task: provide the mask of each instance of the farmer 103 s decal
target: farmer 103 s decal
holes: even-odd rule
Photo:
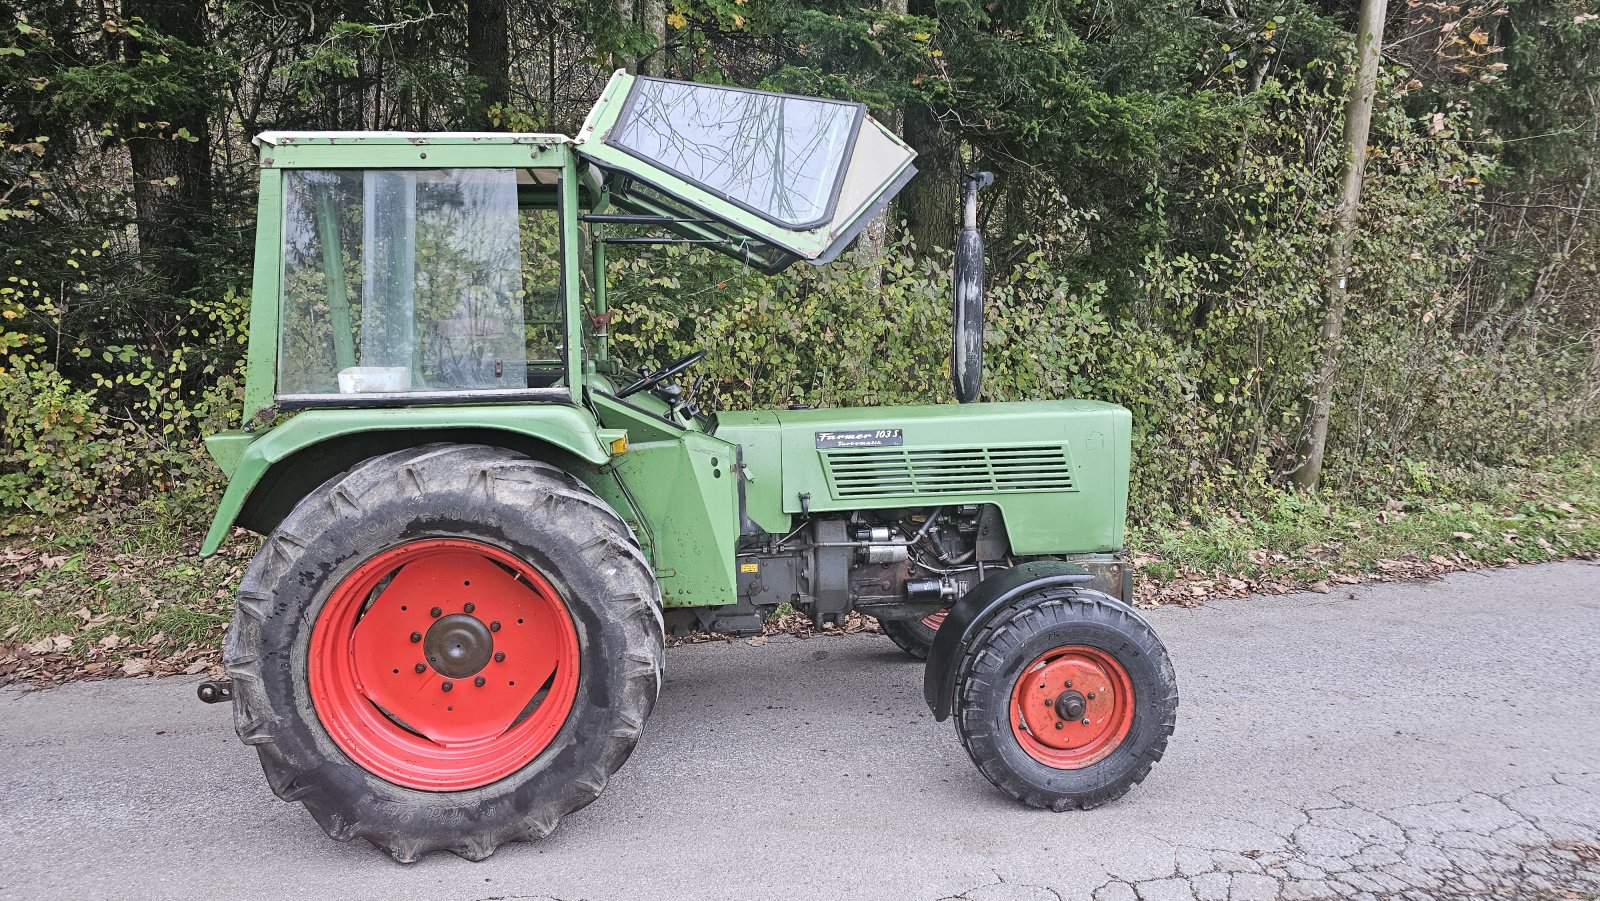
[[[235,525],[267,536],[243,579],[224,653],[229,679],[200,686],[203,699],[232,701],[239,737],[257,750],[273,791],[304,806],[335,839],[365,838],[405,862],[439,849],[480,860],[506,841],[540,838],[598,795],[638,742],[661,686],[666,631],[753,634],[783,604],[826,626],[854,610],[876,616],[891,639],[925,662],[925,698],[936,719],[950,719],[984,777],[1025,804],[1060,810],[1108,802],[1142,780],[1164,751],[1178,704],[1173,670],[1158,639],[1128,604],[1131,580],[1122,560],[1131,421],[1122,407],[1084,400],[703,413],[679,381],[705,352],[636,372],[615,358],[607,336],[607,247],[690,241],[766,272],[832,261],[915,173],[912,151],[856,104],[616,74],[576,138],[539,134],[268,133],[260,136],[260,197],[243,428],[207,440],[230,482],[202,552],[213,553]],[[953,374],[960,399],[976,400],[981,367],[983,258],[974,215],[980,173],[966,181],[966,222],[958,235]]]

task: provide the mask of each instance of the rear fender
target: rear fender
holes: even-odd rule
[[[1063,561],[1043,560],[1021,564],[986,578],[954,604],[936,633],[926,663],[924,683],[925,698],[936,720],[943,721],[951,715],[958,667],[977,636],[992,618],[1012,601],[1043,588],[1064,585],[1084,585],[1094,580],[1094,574],[1081,566]]]
[[[609,440],[625,433],[601,430],[591,414],[582,408],[552,404],[547,406],[441,407],[382,410],[309,410],[255,437],[243,432],[224,433],[207,440],[209,448],[231,478],[200,552],[203,557],[215,553],[233,526],[241,525],[262,533],[270,531],[304,496],[330,478],[367,458],[418,444],[440,441],[495,444],[554,462],[577,460],[597,467],[610,461]]]

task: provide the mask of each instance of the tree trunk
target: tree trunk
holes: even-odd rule
[[[915,161],[920,173],[909,182],[898,197],[899,211],[919,255],[931,255],[935,248],[952,249],[961,214],[959,141],[943,127],[932,110],[921,104],[908,105],[905,111],[904,139],[919,154]]]
[[[506,0],[467,0],[467,73],[480,84],[478,102],[469,113],[468,125],[476,128],[505,127],[510,100],[510,91],[507,5]]]
[[[132,136],[127,141],[132,171],[137,236],[144,263],[167,279],[173,294],[181,294],[197,286],[200,274],[192,254],[194,233],[205,229],[197,220],[208,211],[210,196],[210,170],[209,111],[203,103],[188,107],[168,107],[159,112],[168,126],[159,130],[151,123],[139,130],[137,116],[129,123]],[[137,17],[156,32],[200,48],[205,43],[205,4],[199,0],[124,0],[123,11],[130,19]],[[149,48],[144,41],[129,39],[124,52],[131,65]]]
[[[641,0],[640,5],[641,26],[651,40],[651,49],[638,60],[638,72],[642,75],[659,77],[665,73],[666,43],[666,0]]]
[[[904,139],[918,154],[916,162],[919,172],[898,196],[899,213],[919,255],[928,256],[937,248],[953,250],[961,212],[959,138],[948,131],[938,117],[938,111],[920,103],[908,103],[904,110]],[[938,11],[935,0],[908,0],[907,11],[915,15],[937,17]]]
[[[858,240],[857,251],[861,258],[868,261],[871,271],[867,274],[874,288],[882,285],[882,267],[876,262],[882,259],[889,240],[896,211],[895,203],[891,203],[867,224]],[[899,107],[886,111],[877,117],[882,124],[896,134],[903,134],[904,108]],[[891,15],[904,16],[908,11],[907,0],[882,0],[882,9]]]
[[[1293,482],[1302,489],[1313,490],[1319,485],[1325,456],[1333,392],[1338,373],[1343,324],[1348,298],[1348,278],[1350,274],[1370,125],[1388,0],[1363,0],[1357,34],[1359,59],[1357,77],[1351,82],[1343,130],[1344,158],[1342,187],[1336,219],[1334,253],[1329,282],[1325,288],[1326,308],[1321,332],[1320,359],[1309,415],[1310,425],[1303,462],[1293,474]]]
[[[637,21],[636,8],[634,0],[613,0],[613,7],[619,23],[619,30],[623,33],[628,33],[637,27]],[[630,73],[635,73],[637,69],[636,60],[616,51],[613,55],[613,65],[624,68]]]

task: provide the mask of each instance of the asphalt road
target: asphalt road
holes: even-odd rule
[[[0,898],[680,899],[715,898],[1095,899],[1396,897],[1595,898],[1600,888],[1600,565],[1567,563],[1312,595],[1227,601],[1151,614],[1176,663],[1182,694],[1177,736],[1146,783],[1112,806],[1059,815],[1022,808],[999,794],[971,766],[950,725],[933,723],[920,698],[921,669],[880,636],[856,636],[692,646],[670,652],[667,687],[638,751],[601,799],[539,844],[510,845],[479,865],[443,853],[404,867],[367,845],[330,842],[305,813],[270,796],[252,752],[234,740],[226,708],[196,703],[191,679],[97,682],[40,692],[0,691]]]

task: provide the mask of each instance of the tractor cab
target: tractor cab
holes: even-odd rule
[[[252,312],[264,345],[276,345],[270,372],[252,364],[246,411],[540,401],[580,401],[586,348],[591,362],[607,362],[606,319],[606,246],[689,242],[726,254],[768,273],[802,260],[821,265],[833,259],[914,173],[913,152],[854,103],[637,77],[617,72],[575,140],[558,135],[269,133],[262,135],[262,206],[269,214],[257,251],[278,264],[259,268]],[[659,371],[642,386],[617,385],[622,397],[665,386]],[[253,361],[267,362],[266,348],[254,345]]]

